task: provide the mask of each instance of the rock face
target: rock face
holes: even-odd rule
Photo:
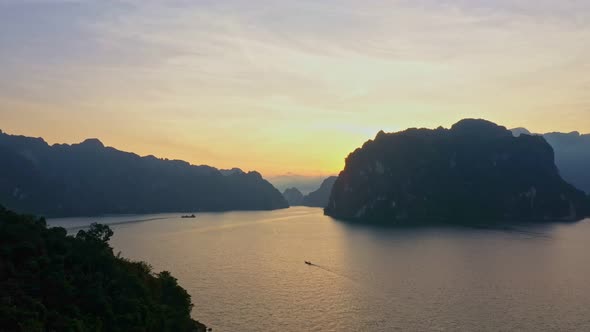
[[[450,129],[410,129],[400,132],[387,134],[382,132],[347,157],[345,169],[341,172],[335,184],[325,213],[338,218],[357,220],[372,220],[393,223],[446,222],[476,222],[578,220],[588,215],[588,202],[584,193],[564,181],[560,176],[554,162],[553,150],[543,137],[524,135],[515,138],[506,128],[484,120],[465,119],[459,122]]]
[[[293,187],[294,188],[288,188],[283,192],[283,196],[289,204],[289,206],[298,206],[302,205],[303,200],[304,196],[303,195],[298,189]]]
[[[555,153],[555,161],[562,177],[568,182],[590,194],[590,134],[586,134],[582,135],[577,132],[565,133],[554,132],[550,133],[542,134],[546,141],[552,146]],[[516,128],[511,130],[516,137],[522,134],[531,134],[527,129],[521,128]]]
[[[191,165],[184,161],[161,159],[151,156],[143,157],[104,146],[98,139],[90,139],[78,144],[49,146],[43,139],[9,135],[0,133],[0,202],[9,208],[21,212],[40,214],[47,216],[71,216],[136,213],[181,212],[241,210],[268,210],[288,207],[287,203],[279,192],[257,172],[244,173],[235,169],[223,173],[212,167]]]
[[[303,199],[302,205],[306,206],[315,207],[320,207],[324,208],[327,207],[334,183],[336,182],[337,176],[332,176],[325,179],[322,183],[319,189],[306,195]]]

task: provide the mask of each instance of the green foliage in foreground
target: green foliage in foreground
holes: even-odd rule
[[[106,225],[93,224],[89,230],[80,232],[75,236],[68,236],[64,228],[47,228],[44,218],[19,215],[0,207],[0,331],[205,331],[205,326],[189,318],[192,307],[190,295],[177,284],[177,280],[166,271],[154,274],[149,265],[143,262],[134,262],[114,255],[108,241],[113,234],[112,230]]]

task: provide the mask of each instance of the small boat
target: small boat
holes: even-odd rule
[[[197,217],[193,214],[191,215],[184,215],[180,217],[182,218],[195,218]]]
[[[310,265],[314,265],[309,261],[305,261],[305,264]]]

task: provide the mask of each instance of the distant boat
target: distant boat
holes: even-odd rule
[[[305,264],[310,265],[314,265],[309,261],[305,261]]]
[[[197,217],[193,214],[191,215],[184,215],[180,217],[182,218],[195,218]]]

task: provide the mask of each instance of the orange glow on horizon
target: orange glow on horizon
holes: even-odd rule
[[[534,132],[567,131],[590,132],[590,101],[588,94],[590,63],[590,22],[579,15],[590,12],[590,4],[549,1],[522,2],[517,9],[502,2],[463,1],[441,4],[430,0],[419,6],[411,2],[345,1],[337,7],[323,2],[220,1],[216,2],[186,2],[182,7],[163,2],[131,2],[125,7],[105,2],[64,2],[60,4],[12,1],[0,4],[0,13],[12,13],[0,19],[0,29],[11,32],[0,40],[0,128],[6,132],[43,137],[51,143],[76,143],[92,136],[120,150],[225,168],[238,167],[261,172],[265,176],[293,173],[313,176],[339,173],[347,155],[381,130],[390,132],[413,127],[448,127],[463,118],[483,118],[511,128],[524,127]]]

